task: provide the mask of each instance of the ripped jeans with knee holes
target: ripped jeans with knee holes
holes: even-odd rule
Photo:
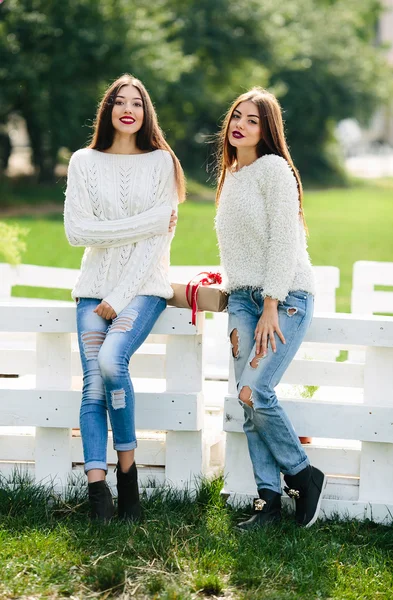
[[[112,321],[103,319],[93,311],[100,303],[99,299],[83,298],[77,300],[77,323],[78,339],[83,372],[83,388],[80,415],[80,424],[86,472],[92,469],[100,469],[107,470],[108,415],[111,423],[114,449],[118,451],[133,450],[137,445],[135,430],[135,401],[134,392],[129,372],[129,362],[131,357],[148,336],[155,323],[166,306],[166,300],[158,296],[141,296],[135,297],[123,311]]]
[[[262,291],[249,288],[234,290],[228,298],[229,328],[229,335],[231,339],[236,383],[240,402],[244,412],[244,421],[243,428],[246,435],[257,488],[266,488],[281,494],[281,484],[280,473],[291,475],[295,475],[307,466],[309,462],[292,425],[276,396],[275,389],[299,348],[312,320],[314,300],[312,295],[302,291],[290,292],[284,302],[278,303],[278,312],[279,326],[286,341],[285,346],[275,334],[277,351],[273,353],[269,342],[267,356],[257,358],[254,335],[257,324],[263,312],[264,302]]]

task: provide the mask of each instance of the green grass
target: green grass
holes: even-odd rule
[[[353,263],[358,260],[392,261],[393,252],[393,184],[391,180],[381,180],[350,188],[305,192],[305,211],[310,232],[309,251],[314,265],[332,265],[340,268],[341,284],[337,296],[337,311],[350,311],[350,297]],[[172,246],[171,264],[183,265],[219,264],[219,256],[213,225],[215,210],[213,201],[187,201],[180,207],[177,231]],[[79,268],[82,249],[69,247],[64,235],[61,214],[43,216],[20,217],[6,220],[17,222],[30,229],[27,241],[27,251],[22,259],[24,263]],[[32,294],[43,297],[68,298],[68,292],[37,292],[20,288],[16,293],[23,296]],[[205,197],[212,197],[212,192],[205,188]],[[196,186],[192,198],[198,190]]]
[[[85,486],[79,483],[63,502],[52,493],[23,479],[18,480],[18,487],[4,481],[0,481],[0,598],[54,598],[58,597],[103,598],[113,597],[166,600],[178,600],[208,597],[249,600],[292,600],[297,599],[366,600],[391,599],[393,595],[393,528],[366,522],[332,520],[317,523],[310,531],[296,527],[291,516],[285,515],[281,524],[247,534],[237,532],[233,526],[247,515],[247,511],[234,510],[224,505],[219,493],[223,481],[219,478],[211,482],[201,482],[196,496],[182,498],[175,491],[157,489],[149,499],[143,498],[144,520],[141,525],[123,524],[115,521],[108,525],[91,524],[88,519]]]

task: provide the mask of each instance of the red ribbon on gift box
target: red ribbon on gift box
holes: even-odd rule
[[[196,314],[198,310],[197,300],[198,290],[200,286],[207,286],[213,284],[222,284],[222,278],[221,273],[201,272],[187,284],[186,289],[186,295],[187,301],[189,305],[192,310],[192,324],[196,326]]]

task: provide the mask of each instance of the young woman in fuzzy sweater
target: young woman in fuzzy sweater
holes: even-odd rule
[[[114,447],[118,455],[117,478],[119,517],[137,520],[141,516],[134,450],[137,446],[134,413],[134,393],[128,370],[130,357],[144,341],[173,294],[168,276],[170,244],[177,218],[176,213],[178,202],[184,199],[184,176],[178,160],[164,139],[150,98],[142,82],[126,74],[113,83],[105,93],[98,110],[93,138],[90,146],[74,153],[69,165],[64,217],[66,235],[71,245],[85,247],[80,274],[72,293],[77,305],[77,329],[83,372],[83,386],[80,423],[92,518],[108,521],[114,513],[112,496],[105,480],[107,469],[106,451],[108,434],[107,414],[111,421]]]
[[[301,526],[309,527],[316,521],[326,480],[323,473],[311,465],[287,416],[277,399],[275,388],[298,350],[312,319],[315,287],[312,269],[306,246],[305,223],[302,205],[302,187],[299,175],[293,164],[285,139],[281,109],[277,100],[271,93],[259,88],[255,88],[236,99],[225,118],[220,136],[220,172],[217,194],[216,228],[224,274],[224,284],[228,293],[229,333],[232,345],[239,401],[244,410],[244,427],[259,497],[254,503],[254,516],[238,526],[245,530],[279,520],[281,515],[281,471],[287,485],[286,492],[296,500],[296,519]]]

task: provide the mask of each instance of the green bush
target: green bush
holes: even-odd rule
[[[26,248],[26,244],[24,239],[28,233],[28,229],[19,226],[14,224],[7,224],[3,222],[0,222],[0,258],[6,262],[14,265],[21,263],[21,257]]]

